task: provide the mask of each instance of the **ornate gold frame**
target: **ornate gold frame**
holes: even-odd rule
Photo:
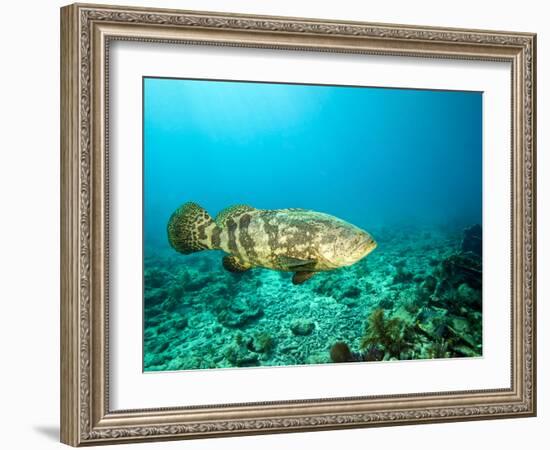
[[[536,35],[528,33],[439,28],[232,14],[74,4],[61,9],[61,376],[61,441],[73,446],[185,438],[191,438],[466,420],[532,416],[536,413],[535,316],[536,213],[535,208],[535,69]],[[130,40],[354,53],[507,61],[512,65],[512,186],[512,384],[509,389],[404,395],[380,397],[260,403],[225,406],[123,411],[111,411],[109,407],[107,362],[108,358],[107,238],[108,200],[106,188],[109,182],[106,167],[108,155],[107,65],[111,40]]]

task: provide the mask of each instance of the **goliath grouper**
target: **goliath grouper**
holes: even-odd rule
[[[369,234],[361,229],[338,218],[327,214],[304,209],[262,210],[243,205],[235,205],[222,210],[214,220],[202,207],[195,203],[190,202],[182,205],[170,217],[167,228],[169,241],[172,247],[180,253],[187,254],[203,250],[222,250],[228,254],[223,259],[223,267],[230,272],[243,272],[255,267],[261,267],[274,270],[294,272],[292,280],[293,284],[301,284],[313,276],[316,272],[327,271],[354,264],[375,249],[377,244]]]

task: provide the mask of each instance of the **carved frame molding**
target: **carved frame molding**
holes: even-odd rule
[[[73,446],[151,440],[317,430],[337,428],[528,416],[536,414],[536,350],[535,327],[536,247],[535,96],[536,38],[534,34],[363,23],[291,18],[75,4],[61,9],[61,202],[62,247],[61,252],[61,441]],[[125,40],[317,51],[412,56],[416,57],[508,61],[512,68],[512,262],[512,385],[510,389],[315,400],[130,411],[110,411],[108,391],[108,238],[108,62],[110,41]]]

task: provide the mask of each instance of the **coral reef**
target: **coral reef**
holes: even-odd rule
[[[351,362],[355,360],[353,355],[348,345],[344,342],[337,342],[331,347],[330,352],[331,361],[336,363],[347,362]]]
[[[404,334],[405,328],[404,323],[399,317],[394,317],[390,319],[385,319],[383,308],[378,308],[373,311],[369,317],[366,329],[360,345],[362,349],[375,345],[381,345],[387,356],[392,357],[399,358],[402,352],[406,347],[406,343],[404,339]]]
[[[294,335],[300,336],[304,336],[309,335],[314,331],[315,325],[313,321],[302,319],[296,319],[291,323],[290,327]]]
[[[222,252],[206,252],[183,256],[170,249],[146,248],[144,269],[144,369],[148,371],[338,363],[482,356],[482,304],[481,227],[473,226],[461,232],[450,232],[435,228],[407,227],[388,227],[372,230],[378,241],[378,249],[365,259],[352,266],[317,275],[303,285],[295,286],[288,282],[291,274],[258,269],[239,274],[230,273],[222,268]]]
[[[482,255],[482,229],[481,225],[477,224],[463,230],[464,234],[462,242],[461,247],[462,252],[471,252],[480,258]]]

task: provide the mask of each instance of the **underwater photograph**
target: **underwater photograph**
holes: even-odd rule
[[[475,357],[482,357],[482,92],[149,77],[143,77],[143,371],[148,372],[253,367],[263,367]]]

